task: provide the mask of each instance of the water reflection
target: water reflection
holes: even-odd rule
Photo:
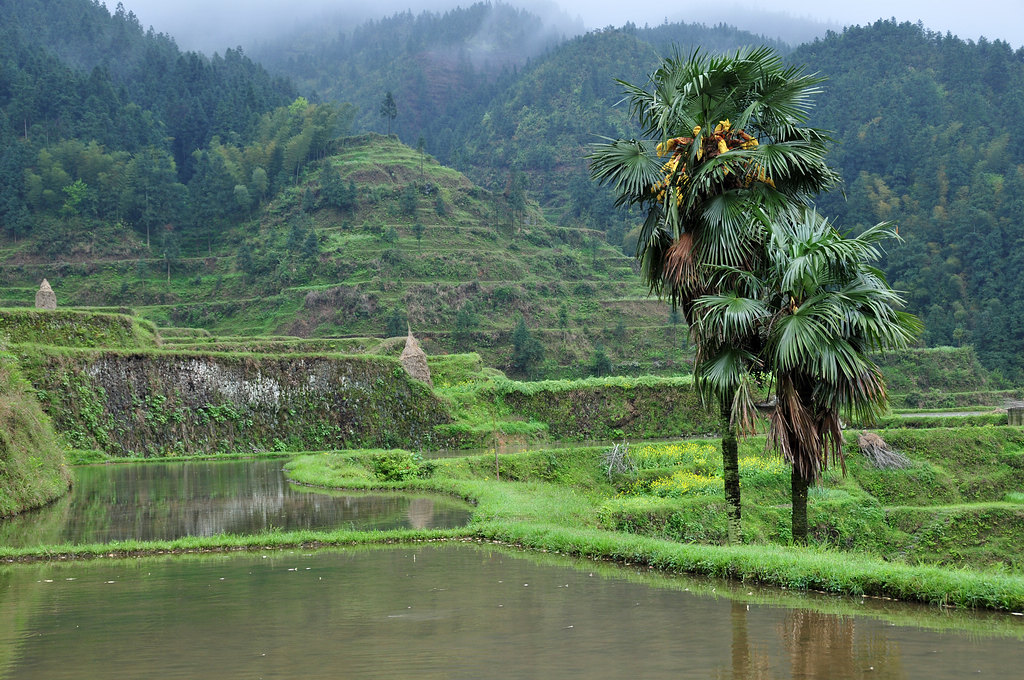
[[[468,521],[469,509],[464,503],[442,498],[414,497],[401,494],[384,495],[317,492],[288,484],[278,460],[90,466],[75,469],[76,481],[72,494],[48,507],[0,523],[0,544],[22,546],[46,544],[99,542],[128,539],[155,540],[233,533],[256,533],[275,529],[286,530],[348,528],[358,529],[443,528],[458,526]]]
[[[968,677],[1005,677],[1021,665],[1021,637],[930,630],[868,617],[789,608],[717,597],[710,586],[700,595],[681,589],[688,581],[665,578],[635,582],[624,570],[595,569],[593,563],[527,559],[503,550],[452,545],[225,556],[0,567],[0,610],[13,616],[0,626],[0,678],[131,678],[154,675],[166,678],[485,678],[792,678],[808,679],[865,678],[950,680]]]
[[[716,677],[722,680],[779,680],[783,678],[827,678],[833,680],[860,680],[866,678],[885,680],[905,680],[908,676],[903,668],[899,642],[888,638],[878,626],[862,622],[859,631],[857,617],[830,614],[804,609],[790,610],[774,627],[775,639],[765,639],[750,634],[748,621],[751,617],[751,604],[734,599],[730,604],[731,650],[730,668],[719,670]]]

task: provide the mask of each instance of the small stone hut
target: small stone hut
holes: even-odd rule
[[[47,280],[45,278],[35,296],[35,308],[39,309],[54,310],[58,307],[55,294]]]
[[[433,387],[433,384],[430,373],[425,352],[413,335],[410,328],[406,341],[405,347],[400,357],[400,361],[405,370],[412,378],[424,382]]]

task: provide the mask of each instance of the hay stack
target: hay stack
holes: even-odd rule
[[[1008,418],[1008,425],[1013,426],[1024,426],[1024,402],[1007,402],[1006,407]]]
[[[400,362],[410,376],[415,379],[424,382],[433,387],[433,385],[425,353],[413,335],[410,328],[406,341],[405,347],[400,357]]]
[[[858,437],[858,445],[862,453],[877,469],[902,469],[910,466],[910,460],[903,455],[891,449],[885,441],[877,434],[871,432],[863,431]]]
[[[54,310],[58,307],[55,294],[47,280],[43,279],[40,288],[37,292],[35,298],[35,307],[39,309]]]

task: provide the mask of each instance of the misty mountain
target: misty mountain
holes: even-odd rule
[[[257,54],[271,70],[294,79],[302,90],[328,100],[352,103],[356,108],[355,129],[384,132],[389,126],[379,113],[381,98],[390,90],[398,107],[392,130],[411,146],[423,139],[428,150],[442,161],[469,172],[476,183],[501,190],[518,171],[528,175],[533,197],[560,215],[567,209],[578,215],[582,210],[564,197],[570,184],[587,172],[581,160],[587,146],[601,136],[625,132],[624,111],[614,107],[622,92],[615,79],[643,80],[656,63],[659,54],[675,49],[685,52],[693,49],[730,50],[740,46],[769,43],[781,51],[789,51],[786,45],[730,26],[672,23],[640,28],[634,25],[582,34],[579,26],[553,24],[532,13],[503,4],[479,3],[444,13],[403,13],[350,30],[326,24],[319,33],[303,35],[301,40],[263,46]]]
[[[737,28],[679,23],[599,30],[572,37],[535,15],[506,5],[479,4],[445,13],[400,14],[347,29],[325,23],[314,36],[266,47],[261,56],[277,78],[237,49],[209,57],[179,50],[171,37],[143,29],[135,16],[121,8],[112,13],[90,0],[26,0],[0,4],[0,214],[6,234],[17,239],[41,224],[60,234],[80,228],[75,220],[88,213],[91,225],[127,218],[137,231],[158,221],[155,193],[146,193],[141,173],[162,177],[164,204],[186,204],[180,194],[188,183],[189,203],[203,202],[218,220],[191,218],[209,244],[217,230],[238,222],[263,200],[301,180],[308,162],[323,159],[339,130],[385,131],[379,103],[390,90],[396,103],[395,132],[414,149],[422,138],[427,151],[511,204],[537,200],[550,220],[603,230],[612,244],[627,241],[632,219],[614,208],[611,193],[590,183],[585,158],[588,145],[601,137],[635,135],[616,78],[642,84],[662,54],[698,48],[724,52],[765,40]],[[924,318],[928,344],[974,344],[986,365],[1014,378],[1024,374],[1024,312],[1013,303],[1024,298],[1024,147],[1015,143],[1013,122],[1024,118],[1024,52],[999,41],[969,41],[929,32],[919,25],[881,21],[801,45],[786,57],[829,78],[817,100],[812,122],[835,133],[832,161],[846,179],[845,192],[820,197],[818,207],[853,231],[881,220],[896,220],[906,243],[891,249],[883,266],[894,284],[907,292],[909,310]],[[130,184],[117,185],[119,167]],[[332,107],[317,100],[351,103]],[[294,99],[299,90],[313,101]]]
[[[545,23],[540,17],[504,4],[479,3],[441,13],[425,12],[415,15],[409,11],[347,29],[343,23],[326,23],[317,31],[307,31],[289,41],[259,46],[256,55],[267,67],[294,80],[301,89],[326,100],[351,103],[356,107],[355,129],[384,131],[386,127],[378,111],[385,92],[392,91],[399,108],[393,130],[408,143],[415,144],[423,135],[431,152],[452,143],[439,140],[444,130],[459,126],[461,119],[485,106],[508,83],[518,67],[565,40],[560,28]],[[568,30],[581,31],[577,25]]]
[[[150,145],[169,146],[179,167],[185,170],[190,153],[207,145],[214,136],[250,135],[261,113],[293,101],[296,89],[284,78],[275,78],[237,49],[208,57],[194,52],[181,52],[171,36],[143,29],[136,16],[119,5],[113,15],[100,3],[89,0],[20,0],[0,3],[0,105],[10,127],[18,129],[24,138],[54,141],[71,138],[94,140],[109,148],[133,151]]]

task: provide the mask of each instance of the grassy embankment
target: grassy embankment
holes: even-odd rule
[[[31,386],[20,376],[15,358],[0,345],[0,517],[4,517],[46,504],[66,492],[71,482],[63,451],[49,421],[33,395]]]
[[[498,459],[501,482],[495,481],[495,459],[487,456],[439,461],[428,466],[429,478],[404,482],[405,487],[441,490],[478,501],[472,526],[475,536],[571,554],[604,557],[666,569],[830,592],[879,595],[924,602],[1018,610],[1024,607],[1024,567],[1017,548],[1024,542],[1024,508],[1019,490],[1024,488],[1024,433],[1014,428],[966,428],[962,430],[891,431],[884,434],[912,460],[906,470],[876,470],[849,446],[850,475],[831,474],[810,501],[813,547],[806,549],[788,547],[788,470],[753,441],[744,443],[741,467],[745,498],[746,546],[725,547],[725,508],[716,449],[707,442],[640,446],[634,455],[636,470],[606,476],[600,447],[519,454]],[[381,485],[372,457],[318,455],[298,459],[288,467],[292,478],[316,485],[358,487]]]

